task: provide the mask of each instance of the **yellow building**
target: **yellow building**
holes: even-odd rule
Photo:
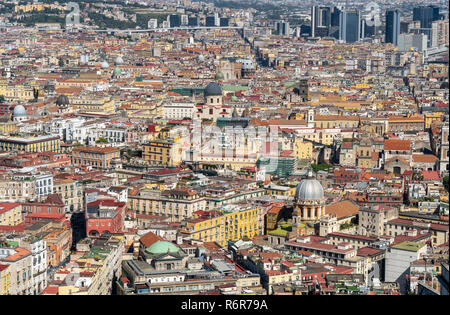
[[[429,112],[424,115],[425,123],[425,129],[430,129],[433,122],[434,121],[441,121],[443,118],[444,112]]]
[[[71,107],[75,110],[85,111],[90,112],[101,112],[110,113],[114,112],[115,108],[115,103],[113,99],[108,97],[99,98],[95,98],[91,96],[85,96],[80,98],[69,98],[69,102]]]
[[[10,289],[10,281],[9,266],[0,264],[0,296],[3,295],[9,295]]]
[[[16,129],[16,123],[12,122],[8,122],[4,123],[0,123],[0,134],[4,134],[14,132]]]
[[[340,134],[342,130],[338,129],[334,129],[332,126],[331,128],[323,129],[314,129],[312,128],[302,131],[301,136],[302,136],[307,140],[312,141],[326,145],[331,145],[333,142],[334,138]],[[312,154],[312,146],[311,148],[311,156]]]
[[[330,115],[316,115],[314,118],[314,124],[316,128],[355,128],[359,126],[360,120],[360,116],[352,116]]]
[[[14,8],[15,13],[17,13],[21,12],[26,13],[34,11],[42,11],[47,8],[50,9],[55,10],[59,10],[61,11],[65,9],[64,7],[58,4],[51,4],[31,3],[26,3],[28,4],[20,5],[16,5]]]
[[[193,218],[186,222],[186,226],[182,229],[182,233],[196,240],[200,240],[204,242],[217,242],[221,247],[226,247],[228,240],[238,240],[247,237],[251,239],[254,237],[263,233],[263,218],[262,211],[258,208],[251,207],[249,208],[236,208],[230,211],[217,211],[205,212],[199,217]]]
[[[388,131],[390,132],[415,131],[424,131],[424,127],[425,123],[424,117],[423,117],[419,115],[411,115],[407,117],[399,116],[390,116],[388,119]]]
[[[7,101],[26,101],[34,99],[33,88],[32,86],[16,85],[9,85],[3,84],[1,85],[0,86],[0,95],[3,95]]]
[[[120,277],[121,271],[122,256],[124,248],[124,239],[123,235],[114,235],[101,246],[91,246],[97,242],[95,239],[83,239],[77,246],[77,255],[71,255],[71,261],[76,262],[73,264],[67,264],[55,274],[55,280],[60,281],[56,286],[57,290],[57,295],[110,295],[112,283],[114,276]],[[78,281],[72,281],[67,277],[70,273],[79,275]]]
[[[77,165],[91,166],[97,168],[105,169],[109,169],[113,165],[112,161],[120,159],[120,151],[118,148],[108,147],[77,147],[72,150],[72,164]]]
[[[143,145],[143,157],[149,164],[154,165],[176,166],[180,165],[182,161],[181,156],[181,149],[174,141],[170,140],[154,139]]]
[[[60,138],[56,136],[45,136],[23,137],[6,137],[0,138],[0,151],[13,151],[36,152],[49,152],[47,151],[55,152],[59,152],[60,148]]]
[[[22,207],[20,203],[8,202],[2,202],[4,203],[0,203],[0,225],[11,226],[16,226],[22,223],[23,222],[22,215]]]
[[[306,143],[302,138],[297,138],[295,139],[294,148],[294,154],[296,158],[300,160],[303,159],[312,159],[313,147],[312,142],[307,141]]]
[[[270,183],[266,188],[266,192],[268,195],[279,196],[294,196],[295,194],[296,187],[282,186],[277,185]]]

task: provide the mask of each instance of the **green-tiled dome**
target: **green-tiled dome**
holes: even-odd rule
[[[121,69],[117,66],[113,71],[114,75],[116,75],[116,76],[121,74]]]
[[[146,248],[146,252],[150,253],[151,254],[161,254],[170,252],[171,253],[177,253],[179,250],[179,248],[173,244],[167,241],[159,241],[149,246],[151,247]]]

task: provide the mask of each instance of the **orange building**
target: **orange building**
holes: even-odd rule
[[[65,260],[70,254],[70,250],[72,243],[72,229],[65,224],[58,227],[53,227],[46,231],[48,234],[43,238],[47,243],[48,265],[57,266]]]
[[[120,151],[118,148],[106,147],[75,147],[72,152],[72,162],[74,165],[91,166],[96,168],[107,169],[111,167],[111,162],[116,159],[120,159]]]
[[[390,116],[388,120],[388,131],[391,132],[414,131],[424,131],[425,123],[424,116],[415,115],[414,116],[410,116],[406,117],[402,116]]]

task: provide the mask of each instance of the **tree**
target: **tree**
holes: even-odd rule
[[[331,166],[331,165],[323,163],[319,164],[313,164],[315,163],[311,164],[311,166],[314,172],[316,172],[320,170],[326,170],[332,167]]]
[[[0,103],[6,102],[5,101],[5,97],[2,95],[0,95]]]
[[[61,57],[58,62],[58,66],[60,67],[64,67],[64,61]]]
[[[99,137],[99,139],[95,142],[98,143],[108,143],[108,140],[107,139],[103,137]]]
[[[444,175],[443,182],[444,186],[447,190],[448,192],[449,190],[449,175],[445,176]]]
[[[33,92],[34,100],[37,101],[39,96],[39,89],[33,87]]]

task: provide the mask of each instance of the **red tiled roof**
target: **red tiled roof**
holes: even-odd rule
[[[16,253],[13,254],[4,258],[3,257],[3,261],[16,261],[31,254],[32,253],[28,250],[23,248],[18,247],[16,248],[15,249]]]
[[[357,256],[361,256],[362,257],[376,255],[380,253],[384,252],[384,250],[368,247],[364,247],[357,250]]]
[[[12,202],[3,202],[1,203],[0,204],[0,214],[3,213],[4,213],[13,209],[20,205],[20,203]]]
[[[434,163],[437,161],[437,157],[431,154],[413,154],[412,157],[413,162],[422,163]]]
[[[325,211],[326,214],[335,214],[338,219],[355,215],[357,214],[359,210],[359,206],[350,200],[346,200],[338,202],[326,206]]]
[[[152,232],[149,232],[140,238],[140,242],[146,247],[150,247],[153,244],[158,241],[164,241],[162,240],[164,239],[157,235]]]
[[[384,143],[384,149],[387,150],[404,150],[406,151],[411,149],[410,140],[390,139],[386,139]]]
[[[58,286],[48,286],[42,291],[41,295],[57,295],[58,293]]]
[[[422,175],[424,180],[439,180],[440,178],[439,172],[437,171],[421,171],[421,175]]]

